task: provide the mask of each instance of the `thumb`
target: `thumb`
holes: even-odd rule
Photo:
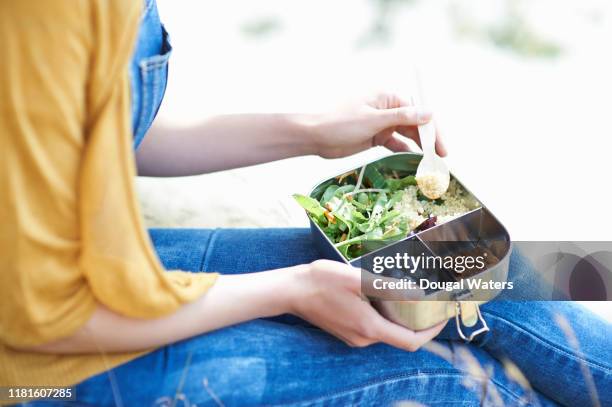
[[[375,113],[376,119],[381,127],[385,128],[397,126],[415,126],[428,123],[432,117],[432,113],[429,111],[419,107],[411,106],[405,106],[403,107],[377,110]]]

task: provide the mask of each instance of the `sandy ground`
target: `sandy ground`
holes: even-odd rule
[[[443,1],[419,2],[393,10],[387,22],[393,26],[389,40],[370,43],[367,34],[375,14],[374,1],[248,2],[244,0],[217,2],[159,0],[160,10],[173,39],[174,48],[169,86],[158,120],[174,125],[189,125],[211,114],[237,112],[314,111],[329,108],[375,90],[392,89],[406,95],[414,92],[414,66],[422,73],[429,101],[444,132],[449,150],[448,166],[504,223],[515,240],[612,240],[611,189],[605,179],[612,173],[610,154],[612,123],[609,119],[612,63],[608,40],[612,35],[612,5],[603,1],[534,1],[521,11],[540,35],[560,45],[562,52],[555,58],[525,56],[478,38],[478,26],[497,19],[505,2],[464,1]],[[293,192],[306,192],[318,181],[387,152],[378,149],[336,161],[307,156],[254,167],[179,179],[138,179],[137,184],[148,226],[245,227],[306,226],[305,216],[289,197]],[[612,306],[604,303],[591,307],[612,320]]]

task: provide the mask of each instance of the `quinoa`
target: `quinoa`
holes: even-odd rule
[[[463,214],[480,207],[479,202],[453,179],[450,182],[448,190],[438,199],[434,201],[431,200],[419,199],[419,188],[416,186],[410,186],[404,189],[402,199],[395,204],[394,209],[399,211],[401,215],[408,223],[410,230],[413,230],[423,222],[430,217],[437,216],[437,224],[445,223]]]
[[[422,175],[417,175],[416,179],[418,186],[423,194],[430,199],[437,199],[441,197],[445,192],[449,186],[448,181],[448,176],[445,180],[444,177],[439,174],[435,173],[429,173]]]

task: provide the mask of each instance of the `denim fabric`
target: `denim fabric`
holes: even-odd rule
[[[136,45],[129,68],[131,85],[132,106],[133,144],[134,148],[138,147],[152,123],[160,107],[166,88],[168,73],[168,63],[172,49],[167,32],[161,23],[155,0],[145,0]]]
[[[452,320],[435,342],[441,348],[435,353],[453,351],[450,361],[426,350],[410,353],[382,344],[361,348],[351,348],[323,331],[296,317],[284,317],[256,320],[219,330],[163,347],[135,360],[84,381],[75,388],[79,405],[109,405],[142,406],[159,405],[200,406],[306,405],[313,406],[340,405],[387,406],[404,399],[432,406],[467,406],[494,405],[496,400],[504,405],[548,405],[592,406],[584,374],[585,368],[591,376],[602,405],[612,405],[611,357],[612,334],[610,325],[573,303],[494,301],[481,307],[492,332],[477,344],[466,345],[458,340]],[[190,270],[196,272],[215,271],[225,274],[253,272],[310,262],[319,257],[307,229],[231,229],[209,230],[160,229],[151,231],[152,242],[166,268]],[[505,372],[501,360],[511,359],[526,376],[534,390],[525,389]],[[580,345],[579,355],[554,320],[554,315],[563,315],[568,319]],[[516,269],[530,266],[518,255],[512,255],[511,268]],[[488,378],[467,374],[478,365],[482,366]]]

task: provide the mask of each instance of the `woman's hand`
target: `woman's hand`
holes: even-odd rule
[[[447,323],[445,322],[423,331],[413,331],[389,321],[380,315],[361,295],[361,279],[359,269],[337,262],[325,260],[318,260],[306,266],[296,273],[297,289],[293,296],[290,307],[290,312],[316,325],[342,340],[350,346],[363,347],[374,343],[381,342],[410,351],[414,351],[437,335]]]
[[[312,127],[312,135],[314,144],[319,155],[326,158],[337,158],[353,154],[367,149],[373,146],[383,146],[394,152],[409,151],[409,146],[406,139],[412,139],[420,146],[419,136],[417,126],[429,122],[432,116],[431,112],[422,110],[418,107],[411,105],[394,94],[380,94],[374,98],[351,108],[341,111],[317,116]],[[442,156],[446,156],[446,151],[441,141],[439,134],[437,134],[436,147],[437,153]]]

